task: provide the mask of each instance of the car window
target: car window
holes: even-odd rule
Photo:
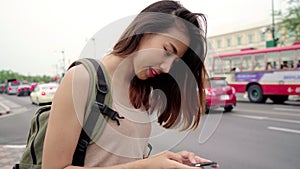
[[[56,89],[58,87],[56,86],[44,86],[43,85],[42,90],[47,90]]]
[[[223,87],[228,85],[226,81],[227,80],[211,80],[210,83],[211,81],[211,86],[212,88],[217,87]]]
[[[13,81],[15,82],[10,82],[9,81],[8,86],[19,86],[21,84],[17,81]]]
[[[34,88],[34,92],[38,92],[39,90],[39,86],[38,86]]]

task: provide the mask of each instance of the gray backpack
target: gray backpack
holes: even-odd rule
[[[112,104],[112,100],[110,90],[110,83],[108,73],[104,71],[103,66],[93,59],[88,58],[84,59],[80,59],[72,63],[69,69],[74,66],[81,64],[86,68],[89,74],[90,78],[90,86],[95,86],[89,88],[88,99],[86,107],[85,112],[84,124],[73,157],[72,165],[77,166],[84,166],[85,155],[88,144],[92,143],[94,139],[99,137],[104,129],[106,123],[109,118],[116,121],[120,125],[119,119],[123,119],[123,117],[120,117],[118,113],[110,108]],[[51,105],[47,105],[39,108],[35,113],[33,119],[32,117],[31,125],[28,137],[27,142],[26,148],[18,164],[15,164],[13,168],[16,169],[40,169],[42,162],[43,145],[46,132]]]

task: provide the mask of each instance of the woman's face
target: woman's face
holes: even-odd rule
[[[167,33],[163,34],[145,34],[142,39],[139,45],[138,51],[133,55],[135,56],[133,61],[134,67],[134,71],[138,78],[142,80],[146,80],[146,79],[154,77],[161,73],[168,73],[171,68],[173,63],[177,60],[181,58],[188,49],[187,45],[189,44],[189,37],[177,29],[172,28]]]

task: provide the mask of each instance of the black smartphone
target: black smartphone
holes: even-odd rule
[[[204,163],[199,163],[189,164],[189,166],[198,167],[210,166],[217,165],[217,162],[202,162]]]

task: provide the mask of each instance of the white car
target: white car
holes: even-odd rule
[[[18,88],[18,87],[20,84],[20,82],[16,80],[12,81],[11,81],[7,83],[6,92],[8,95],[13,95],[17,94]]]
[[[58,84],[56,83],[47,83],[45,84],[38,84],[31,93],[30,96],[32,104],[36,104],[39,105],[45,103],[51,103],[55,93],[58,87]]]

